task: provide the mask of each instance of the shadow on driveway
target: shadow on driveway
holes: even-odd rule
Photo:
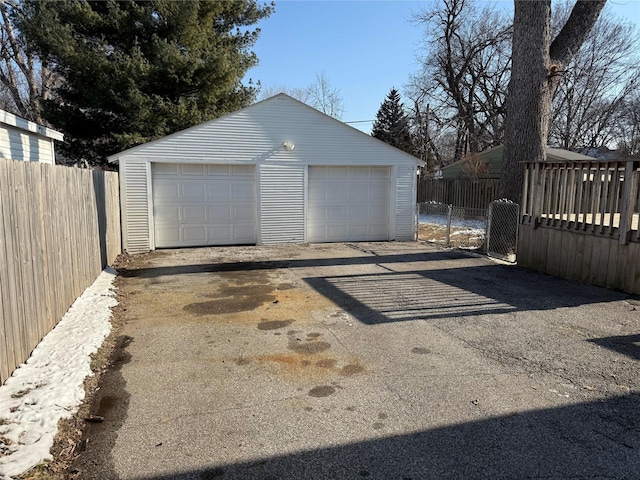
[[[426,251],[418,253],[376,255],[369,251],[367,256],[282,260],[255,262],[225,262],[123,270],[118,271],[124,277],[151,278],[168,275],[182,275],[195,273],[309,268],[314,267],[347,267],[378,266],[381,272],[346,275],[327,275],[303,278],[307,284],[365,324],[447,318],[476,315],[545,310],[626,299],[628,295],[600,288],[582,285],[508,265],[502,265],[483,261],[483,265],[469,265],[470,257],[464,253],[452,251]],[[441,269],[435,262],[443,263]]]
[[[438,479],[466,479],[595,478],[640,479],[640,420],[637,414],[640,404],[640,395],[632,394],[603,401],[511,415],[385,438],[380,438],[349,444],[263,459],[255,462],[213,466],[207,469],[163,476],[144,477],[148,480],[191,479],[258,479],[262,480],[337,479],[388,479],[411,480]]]

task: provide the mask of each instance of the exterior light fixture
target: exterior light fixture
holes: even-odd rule
[[[283,143],[283,146],[285,150],[293,150],[295,146],[292,142],[291,142],[288,141]]]

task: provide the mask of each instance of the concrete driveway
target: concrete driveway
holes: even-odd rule
[[[640,479],[640,302],[622,294],[572,283],[484,259],[413,243],[346,244],[218,248],[161,251],[132,258],[119,281],[124,324],[113,367],[103,380],[93,411],[106,421],[88,427],[86,449],[75,464],[78,479],[295,479],[588,478]]]

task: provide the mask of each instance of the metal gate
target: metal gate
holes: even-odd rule
[[[486,241],[486,251],[487,255],[510,262],[516,263],[518,232],[520,213],[520,205],[504,199],[491,202],[489,209],[487,226]]]

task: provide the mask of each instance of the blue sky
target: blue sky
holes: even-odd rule
[[[260,81],[264,87],[281,86],[292,88],[305,88],[315,80],[315,75],[324,72],[333,87],[337,88],[343,96],[345,109],[342,121],[374,120],[377,111],[388,92],[394,85],[400,92],[411,74],[417,70],[416,58],[423,36],[421,27],[411,22],[412,14],[431,4],[427,1],[405,0],[373,1],[369,0],[351,1],[329,0],[321,1],[299,0],[277,0],[275,13],[259,23],[262,33],[254,49],[260,61],[259,65],[248,72],[247,78]],[[619,15],[640,23],[640,0],[609,0],[608,5]],[[352,125],[368,133],[371,129],[371,122]],[[513,1],[501,0],[496,4],[512,11]]]

